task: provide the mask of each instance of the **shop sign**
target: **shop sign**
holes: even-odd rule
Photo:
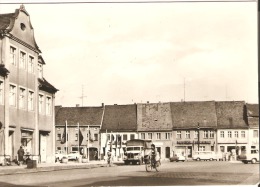
[[[211,141],[177,141],[177,144],[199,144],[197,143],[202,144],[211,144]]]

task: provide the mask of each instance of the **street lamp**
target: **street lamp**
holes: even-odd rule
[[[198,134],[198,150],[199,152],[200,140],[200,134],[199,133],[200,127],[198,122],[198,128],[197,126]]]

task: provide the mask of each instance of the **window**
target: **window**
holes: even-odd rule
[[[94,134],[94,141],[98,141],[98,134]]]
[[[199,151],[205,151],[205,146],[200,146],[199,149]]]
[[[26,99],[25,94],[25,89],[24,88],[20,88],[19,91],[19,108],[20,108],[24,109],[25,107],[25,97]]]
[[[9,104],[12,106],[16,106],[16,86],[12,85],[10,85],[9,96]]]
[[[238,131],[234,131],[234,137],[237,138],[238,138]]]
[[[156,133],[156,139],[159,140],[161,139],[161,133]]]
[[[43,69],[42,64],[38,64],[38,77],[41,78],[43,77]]]
[[[130,140],[135,139],[135,135],[134,134],[130,134]]]
[[[190,131],[186,131],[185,136],[186,139],[190,139]]]
[[[15,48],[11,46],[10,47],[10,63],[14,65],[16,65],[16,48]]]
[[[170,140],[171,136],[171,133],[165,133],[165,138],[166,140]]]
[[[232,138],[232,132],[230,131],[228,131],[228,138]]]
[[[107,134],[107,140],[110,141],[110,134]]]
[[[204,130],[204,138],[208,138],[208,131],[206,130]]]
[[[127,139],[127,134],[123,134],[123,140],[126,141]]]
[[[194,138],[197,139],[198,139],[198,131],[195,131],[194,134]]]
[[[57,150],[61,150],[61,147],[57,147]]]
[[[61,134],[59,132],[57,135],[57,141],[61,141]]]
[[[50,115],[51,113],[52,106],[51,101],[51,97],[46,97],[46,114]]]
[[[214,131],[209,131],[209,138],[214,138]]]
[[[19,67],[22,69],[26,69],[26,53],[25,53],[21,51],[20,52],[20,56]]]
[[[258,138],[259,134],[258,136],[258,130],[253,130],[253,136],[254,138]]]
[[[75,141],[78,141],[78,133],[76,133],[75,136]]]
[[[241,131],[241,138],[245,138],[245,131]]]
[[[30,56],[29,55],[28,68],[28,72],[33,73],[34,73],[34,57]]]
[[[33,103],[34,99],[34,92],[30,91],[29,90],[28,97],[28,110],[31,110],[32,111],[34,107],[34,101]]]
[[[141,139],[145,139],[145,133],[141,133]]]
[[[43,95],[39,95],[39,113],[42,113],[43,111]]]
[[[177,139],[181,139],[181,131],[177,131]]]
[[[4,100],[4,91],[3,87],[4,89],[3,82],[4,81],[0,81],[0,104],[1,104],[5,103],[3,102]]]
[[[152,133],[148,133],[148,139],[152,139]]]
[[[224,131],[220,131],[220,137],[223,138],[224,138]]]

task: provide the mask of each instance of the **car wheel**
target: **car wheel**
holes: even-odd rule
[[[253,164],[255,164],[257,160],[254,158],[251,160],[252,165]]]
[[[245,164],[247,164],[249,162],[247,161],[241,161]]]
[[[213,161],[213,158],[210,158],[210,161]]]
[[[195,159],[198,161],[200,161],[200,158]]]

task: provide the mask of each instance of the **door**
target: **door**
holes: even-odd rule
[[[14,159],[14,155],[15,157],[14,152],[14,143],[13,139],[14,135],[14,131],[9,131],[8,141],[9,143],[7,153],[8,157],[10,154],[10,158],[11,160]]]
[[[43,135],[40,135],[40,151],[41,163],[46,163],[46,159],[47,155],[46,153],[47,141],[47,137]]]
[[[165,156],[166,158],[170,158],[170,147],[166,147],[165,150]]]

